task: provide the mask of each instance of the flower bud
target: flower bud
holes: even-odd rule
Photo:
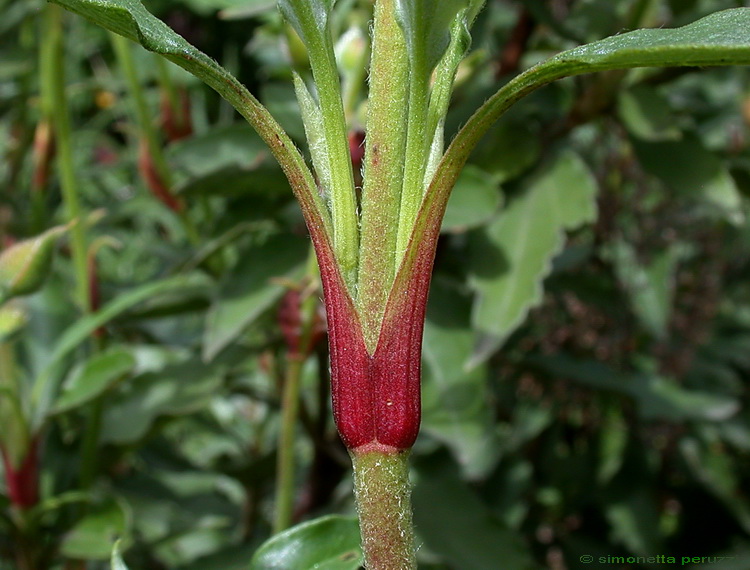
[[[0,253],[0,303],[11,297],[30,294],[40,289],[49,273],[50,273],[56,239],[67,228],[64,226],[57,226],[36,237],[18,242],[12,246]]]

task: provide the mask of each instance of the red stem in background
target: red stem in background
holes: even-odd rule
[[[26,455],[18,468],[14,467],[10,459],[4,449],[0,449],[0,454],[2,458],[8,494],[12,504],[21,510],[26,510],[36,505],[39,500],[38,478],[39,472],[39,460],[38,439],[33,439],[30,444]]]

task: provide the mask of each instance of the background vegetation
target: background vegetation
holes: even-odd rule
[[[0,307],[0,445],[6,458],[0,490],[0,568],[106,568],[115,537],[131,569],[303,568],[327,559],[328,569],[360,566],[348,461],[329,412],[324,320],[304,224],[287,183],[258,137],[212,92],[173,66],[39,0],[0,0],[0,241],[0,278],[10,298],[15,274],[31,284]],[[735,569],[750,565],[750,390],[750,72],[745,68],[697,69],[610,72],[556,82],[521,102],[504,117],[473,156],[451,199],[438,252],[425,334],[422,432],[413,453],[414,506],[421,567],[434,569],[648,568],[659,564],[614,562],[617,556],[727,556],[705,567]],[[531,1],[490,0],[475,25],[473,54],[463,63],[448,126],[453,133],[473,109],[518,71],[565,48],[637,27],[676,26],[742,3],[727,0]],[[305,53],[269,0],[152,0],[147,7],[241,78],[301,144],[304,136],[292,85],[290,61],[304,68]],[[336,26],[353,150],[361,148],[370,1],[340,0]],[[294,520],[313,522],[272,541],[282,388],[298,372],[302,388],[299,427],[292,446],[297,462]]]

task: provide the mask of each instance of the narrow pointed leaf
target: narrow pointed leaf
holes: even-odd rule
[[[312,162],[326,196],[330,196],[332,180],[330,166],[328,159],[328,147],[326,142],[322,112],[299,74],[294,73],[294,86],[304,125]]]

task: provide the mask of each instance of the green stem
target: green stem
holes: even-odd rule
[[[351,293],[354,294],[355,289],[359,242],[359,225],[357,213],[357,204],[341,89],[330,30],[326,29],[323,33],[311,33],[306,40],[314,79],[317,87],[327,147],[331,180],[331,209],[334,250],[344,278]],[[312,28],[315,19],[311,6],[302,4],[300,13]]]
[[[358,288],[358,308],[363,320],[363,330],[368,349],[373,352],[386,302],[386,296],[396,272],[396,244],[398,228],[394,222],[399,216],[404,170],[408,109],[404,103],[408,99],[409,75],[408,53],[403,31],[396,18],[395,0],[383,0],[376,3],[374,21],[367,126],[367,142],[364,163],[364,183],[362,193],[362,218]]]
[[[277,484],[274,529],[275,533],[281,532],[291,525],[294,505],[295,487],[294,483],[295,475],[295,439],[296,426],[299,409],[299,394],[301,373],[305,358],[300,355],[290,355],[287,360],[287,364],[283,388],[281,429],[279,439],[279,448],[277,460]]]
[[[275,534],[291,526],[294,506],[295,476],[295,432],[300,410],[300,386],[303,367],[312,348],[311,342],[317,311],[317,296],[312,294],[301,300],[300,307],[302,318],[302,327],[297,350],[288,352],[282,399],[282,419],[278,445],[276,505],[274,528]],[[318,283],[319,277],[314,251],[312,249],[308,260],[307,277],[303,282]],[[309,290],[317,291],[318,285]]]
[[[409,95],[408,101],[409,119],[406,148],[403,187],[401,197],[401,206],[398,221],[398,229],[396,263],[400,263],[408,244],[424,192],[424,180],[432,134],[427,132],[429,97],[429,75],[424,48],[419,42],[415,42],[410,70]]]
[[[69,221],[79,221],[71,226],[71,246],[75,277],[75,295],[84,312],[90,312],[89,280],[87,258],[87,239],[83,220],[73,159],[71,129],[64,71],[63,44],[63,10],[58,6],[48,5],[45,12],[44,33],[40,57],[42,104],[46,113],[52,120],[54,130],[57,153],[57,161],[61,190]]]
[[[411,507],[411,492],[408,474],[408,451],[384,450],[360,450],[351,450],[354,473],[355,492],[366,570],[408,570],[417,569]]]

